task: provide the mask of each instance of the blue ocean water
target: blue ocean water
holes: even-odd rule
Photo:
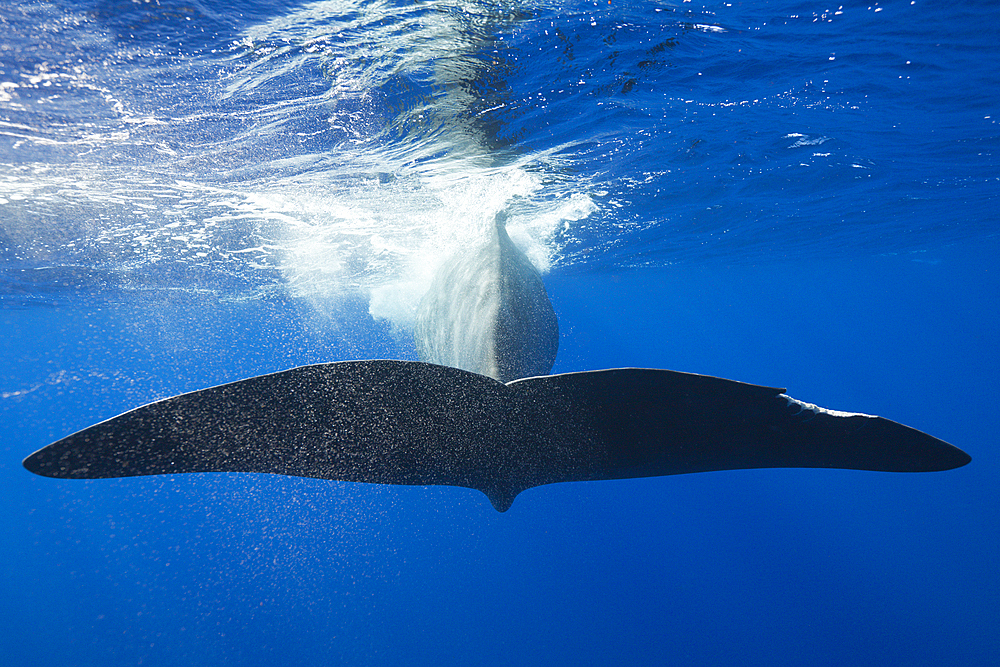
[[[998,55],[1000,11],[992,2],[541,3],[109,1],[43,2],[8,0],[0,10],[0,512],[4,665],[589,664],[988,665],[1000,651],[1000,501],[994,417],[1000,356]],[[510,210],[509,234],[542,272],[561,325],[557,372],[624,366],[672,368],[774,386],[821,406],[883,415],[939,436],[971,453],[973,463],[952,472],[910,475],[830,470],[763,470],[544,486],[524,492],[505,515],[469,489],[389,487],[254,475],[200,475],[85,481],[37,478],[20,467],[22,457],[64,435],[157,398],[306,363],[347,359],[414,358],[411,330],[415,305],[445,257],[475,241],[500,209]]]

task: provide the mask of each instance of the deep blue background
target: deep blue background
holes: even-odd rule
[[[788,388],[790,395],[826,407],[883,415],[941,437],[971,453],[973,463],[952,472],[910,475],[832,470],[761,470],[548,486],[525,491],[504,515],[470,489],[387,487],[254,475],[199,475],[64,482],[32,476],[20,467],[22,457],[63,435],[156,398],[305,363],[356,358],[412,358],[412,346],[386,322],[372,320],[362,294],[340,301],[333,327],[320,326],[307,301],[266,278],[216,263],[131,265],[78,247],[129,212],[112,207],[88,226],[48,200],[2,205],[0,326],[0,660],[7,665],[609,664],[772,665],[991,665],[1000,653],[1000,468],[995,427],[1000,350],[996,53],[997,13],[990,3],[848,5],[841,21],[811,20],[827,9],[807,3],[675,6],[667,19],[652,8],[535,7],[530,17],[495,27],[498,81],[481,72],[475,85],[489,105],[507,105],[477,126],[497,156],[551,149],[573,138],[562,172],[543,162],[546,188],[590,193],[599,209],[554,245],[557,261],[544,279],[560,320],[559,372],[622,366],[663,367]],[[176,151],[214,131],[222,147],[166,164],[136,138],[95,148],[42,141],[94,121],[96,107],[30,105],[31,87],[4,108],[4,176],[63,160],[117,167],[150,160],[170,180],[198,172],[199,160],[232,163],[300,150],[267,137],[264,121],[231,119],[238,101],[202,103],[186,87],[212,78],[211,49],[227,44],[247,26],[283,14],[281,2],[228,13],[210,3],[168,3],[176,13],[140,14],[141,4],[94,3],[94,24],[131,55],[109,65],[122,82],[101,81],[128,103],[170,118],[206,115],[154,131]],[[418,74],[378,87],[366,111],[390,115],[389,130],[365,137],[371,146],[423,144],[436,130],[411,126],[414,110],[433,110],[439,92]],[[3,76],[19,82],[35,60],[88,59],[92,42],[69,37],[71,21],[11,22],[35,28],[45,39],[9,37]],[[259,95],[304,100],[323,78],[307,69],[274,81]],[[325,126],[326,107],[302,104],[295,129]],[[334,129],[301,150],[340,155]],[[177,14],[209,29],[206,37],[176,28]],[[266,161],[256,184],[283,176]],[[793,148],[795,132],[824,142]],[[258,132],[230,137],[230,122]],[[696,28],[714,18],[726,33]],[[647,53],[671,37],[678,44]]]
[[[904,256],[742,266],[711,265],[550,278],[549,287],[564,329],[558,371],[640,364],[720,374],[748,381],[787,385],[793,394],[827,405],[888,415],[959,444],[973,455],[973,464],[954,472],[920,475],[804,470],[750,471],[544,487],[527,491],[501,516],[477,492],[461,489],[375,487],[263,476],[213,475],[63,483],[27,475],[18,458],[42,443],[148,398],[313,360],[311,353],[289,356],[286,341],[302,334],[292,319],[256,304],[174,332],[177,339],[197,343],[170,357],[142,331],[151,310],[131,305],[74,312],[61,309],[3,310],[5,386],[45,386],[3,401],[4,582],[8,664],[311,664],[315,662],[479,664],[682,660],[694,664],[840,664],[877,658],[885,664],[989,664],[997,648],[998,469],[991,404],[996,392],[998,320],[988,304],[1000,291],[993,243]],[[63,369],[80,380],[52,380]]]

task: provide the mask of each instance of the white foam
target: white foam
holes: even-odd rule
[[[76,145],[151,156],[148,166],[114,165],[109,151],[89,161],[0,166],[4,218],[0,227],[27,263],[87,267],[165,277],[189,286],[184,271],[161,272],[161,267],[205,267],[204,280],[286,290],[320,312],[335,315],[344,298],[368,297],[371,316],[408,329],[419,301],[441,263],[459,249],[478,245],[499,210],[508,211],[508,235],[543,274],[558,260],[561,235],[597,208],[585,189],[559,169],[570,152],[562,145],[544,153],[497,156],[468,117],[475,101],[466,83],[479,75],[475,52],[482,46],[470,23],[507,20],[501,16],[479,16],[491,9],[470,3],[460,15],[425,4],[404,8],[355,0],[327,0],[310,4],[250,29],[235,43],[223,68],[216,59],[189,66],[219,69],[219,81],[210,82],[211,69],[198,70],[209,82],[198,90],[216,97],[203,109],[184,105],[182,114],[161,118],[117,101],[116,76],[63,72],[61,80],[107,101],[106,121],[95,129],[87,114],[55,136],[18,123],[0,124],[0,132],[38,147]],[[413,138],[387,135],[377,104],[359,104],[387,80],[428,82],[434,99],[413,111],[432,116]],[[274,136],[287,143],[288,129],[306,113],[345,128],[343,144],[315,147],[315,152],[267,151]],[[253,95],[321,69],[330,89],[255,106]],[[213,116],[212,103],[247,98],[246,131]],[[19,86],[42,85],[51,73],[39,71]],[[193,143],[164,143],[164,136],[199,139]],[[5,86],[2,93],[16,98],[20,88]],[[139,290],[141,280],[123,283]]]

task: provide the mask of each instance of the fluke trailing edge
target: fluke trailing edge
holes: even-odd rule
[[[506,511],[520,491],[548,483],[644,477],[732,469],[779,467],[841,468],[901,472],[939,471],[959,467],[971,461],[966,453],[927,434],[880,417],[824,410],[788,397],[783,390],[675,371],[627,368],[527,378],[505,384],[472,372],[420,362],[378,360],[315,364],[193,392],[146,405],[62,439],[29,456],[23,465],[36,474],[60,478],[101,478],[196,472],[257,472],[379,484],[452,485],[482,490],[498,511]]]

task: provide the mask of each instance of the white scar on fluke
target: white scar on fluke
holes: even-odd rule
[[[484,245],[447,262],[420,304],[414,335],[421,361],[348,361],[304,366],[176,396],[138,408],[68,436],[26,457],[24,467],[47,477],[84,479],[199,472],[272,473],[361,483],[462,486],[483,491],[497,510],[506,511],[520,492],[542,484],[618,479],[749,468],[835,468],[899,472],[942,471],[962,466],[972,460],[965,452],[932,436],[881,417],[825,409],[787,396],[785,390],[701,375],[659,369],[625,368],[550,375],[559,342],[556,318],[539,273],[508,237],[501,213]]]
[[[789,407],[797,407],[796,415],[800,414],[804,411],[810,411],[816,414],[824,414],[836,417],[857,417],[878,418],[874,415],[870,415],[862,413],[840,411],[824,408],[817,405],[801,401],[785,394],[781,394],[780,397],[786,400]]]

